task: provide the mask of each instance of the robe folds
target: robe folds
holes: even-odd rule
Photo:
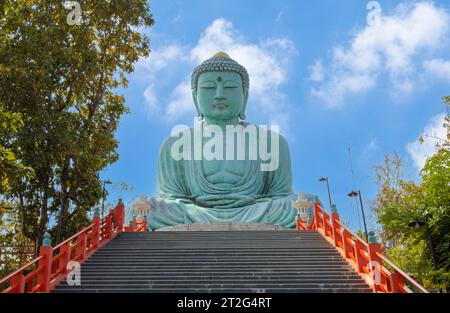
[[[282,136],[277,134],[279,143],[279,154],[274,154],[278,159],[278,165],[275,170],[267,171],[261,170],[261,164],[268,164],[268,159],[262,160],[258,152],[256,159],[247,157],[239,162],[246,162],[239,180],[232,183],[211,183],[205,176],[202,161],[194,158],[177,160],[173,157],[172,145],[180,138],[170,137],[163,143],[160,150],[157,177],[158,197],[143,197],[139,200],[150,208],[146,213],[148,222],[151,229],[155,229],[182,224],[221,222],[229,221],[244,222],[252,222],[277,225],[289,228],[294,228],[296,224],[295,219],[298,211],[291,204],[298,199],[293,193],[291,184],[292,180],[290,155],[287,142]],[[267,134],[267,150],[273,152],[272,137],[273,133],[268,129]],[[192,153],[197,148],[194,137],[194,129],[190,128]],[[126,220],[131,220],[133,214],[127,209]],[[258,149],[261,129],[257,127]],[[251,124],[243,123],[245,127]]]

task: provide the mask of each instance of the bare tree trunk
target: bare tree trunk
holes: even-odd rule
[[[70,160],[77,161],[73,155],[69,154],[65,158],[60,180],[61,185],[60,187],[60,191],[61,207],[59,213],[59,218],[57,230],[56,242],[59,244],[63,239],[65,235],[65,227],[68,216],[68,212],[70,204],[70,190],[68,190],[68,185],[70,165]]]
[[[48,221],[48,184],[49,176],[47,176],[46,182],[45,189],[43,193],[42,202],[40,212],[40,218],[38,224],[38,230],[36,236],[35,246],[36,246],[35,252],[36,256],[39,254],[39,249],[42,244]]]

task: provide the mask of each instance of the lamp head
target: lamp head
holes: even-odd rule
[[[419,230],[421,226],[422,227],[425,226],[425,222],[423,221],[413,221],[408,224],[409,227],[413,227],[417,230]]]

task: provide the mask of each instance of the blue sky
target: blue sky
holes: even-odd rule
[[[289,142],[293,167],[293,191],[318,194],[327,203],[326,187],[317,180],[322,176],[329,176],[333,198],[344,220],[355,230],[360,224],[354,201],[346,196],[353,189],[348,150],[351,145],[357,189],[361,189],[366,210],[377,191],[372,166],[382,163],[384,155],[398,151],[405,163],[406,178],[418,180],[418,169],[426,156],[434,152],[434,142],[428,138],[423,146],[416,142],[422,134],[443,135],[441,124],[445,110],[441,97],[450,94],[450,1],[379,1],[382,11],[377,24],[368,23],[367,1],[231,0],[191,0],[187,1],[155,0],[149,3],[156,22],[152,29],[143,29],[151,38],[152,55],[137,62],[135,72],[129,76],[129,88],[123,91],[130,113],[122,118],[118,132],[120,160],[102,173],[102,178],[113,181],[108,202],[113,203],[121,196],[128,202],[143,194],[156,195],[156,172],[159,147],[175,124],[192,124],[195,111],[190,95],[189,77],[194,66],[221,49],[250,70],[250,97],[247,109],[247,121],[257,124],[280,123],[282,133]],[[131,191],[121,191],[116,185],[123,182],[131,186]]]

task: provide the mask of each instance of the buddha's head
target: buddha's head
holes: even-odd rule
[[[249,84],[249,76],[246,69],[231,58],[225,52],[218,52],[212,57],[202,63],[194,69],[191,79],[191,86],[195,105],[199,116],[217,120],[231,120],[237,117],[244,121],[245,117],[245,111],[248,98]]]

